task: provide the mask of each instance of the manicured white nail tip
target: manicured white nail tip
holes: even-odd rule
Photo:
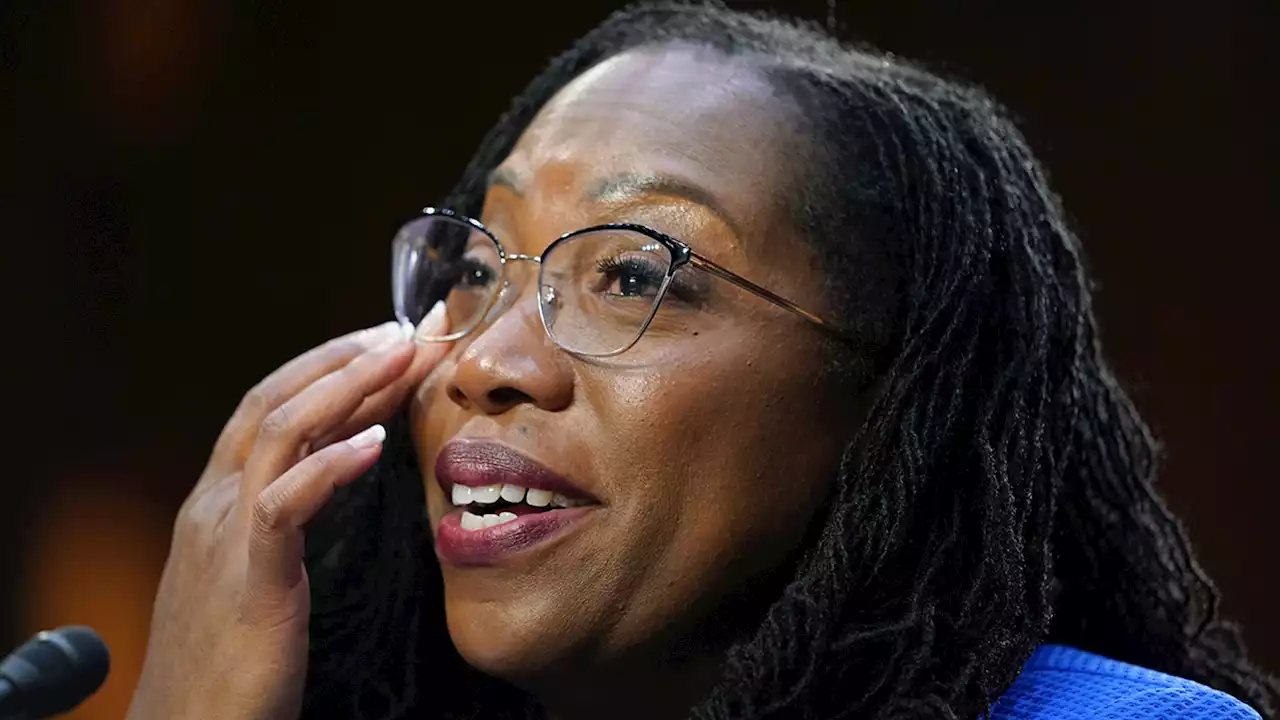
[[[498,514],[498,519],[500,523],[510,522],[511,521],[517,519],[517,515],[511,512],[505,512],[505,511]]]
[[[483,526],[487,528],[495,526],[500,522],[498,515],[494,514],[487,514],[482,516]]]
[[[460,519],[460,524],[462,529],[472,531],[480,529],[484,526],[484,521],[480,516],[464,511]]]
[[[507,502],[516,503],[520,502],[524,499],[526,491],[523,487],[510,484],[503,484],[500,497]]]
[[[488,486],[471,488],[471,498],[472,502],[487,504],[491,504],[497,502],[501,494],[502,489],[502,485],[492,485]]]
[[[437,301],[431,310],[411,332],[409,336],[419,339],[433,338],[445,335],[444,328],[444,319],[446,315],[446,308],[443,301]]]
[[[376,424],[367,429],[350,438],[348,442],[353,448],[362,449],[372,447],[380,444],[386,439],[386,430],[381,424]]]
[[[528,505],[535,507],[545,507],[549,505],[553,499],[554,493],[550,491],[537,489],[529,489],[526,494],[525,501]]]
[[[472,495],[471,488],[467,486],[459,484],[455,484],[452,488],[452,503],[456,506],[468,505],[472,500]]]

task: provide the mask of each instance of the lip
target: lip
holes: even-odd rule
[[[435,473],[437,481],[448,497],[456,484],[473,487],[507,483],[523,486],[528,489],[539,489],[561,494],[570,499],[590,501],[595,504],[599,501],[564,477],[504,443],[482,439],[456,439],[446,443],[435,461]]]
[[[511,447],[498,441],[479,439],[455,439],[444,446],[438,456],[435,465],[436,480],[443,490],[447,502],[455,485],[474,487],[505,483],[562,494],[568,498],[587,501],[591,504],[535,512],[516,507],[518,518],[496,526],[474,530],[464,530],[461,526],[462,507],[453,508],[441,519],[435,540],[436,552],[441,561],[456,567],[480,567],[497,565],[513,556],[547,545],[571,532],[600,505],[596,499],[564,477]]]

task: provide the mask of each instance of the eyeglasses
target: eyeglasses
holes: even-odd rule
[[[688,245],[647,226],[623,223],[592,226],[560,236],[539,257],[506,252],[495,235],[478,221],[446,210],[428,207],[422,216],[404,225],[393,240],[392,289],[397,320],[417,326],[438,302],[444,303],[452,331],[447,335],[420,339],[439,342],[460,339],[506,308],[515,290],[508,269],[518,260],[538,265],[538,309],[544,329],[555,344],[570,353],[594,357],[617,356],[635,345],[651,324],[677,272],[690,268],[706,271],[795,314],[839,338],[852,341],[852,336],[816,315],[697,254]]]

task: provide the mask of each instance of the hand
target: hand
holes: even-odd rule
[[[335,339],[291,361],[270,375],[246,395],[220,435],[204,473],[178,513],[169,555],[156,598],[146,661],[129,713],[130,720],[180,720],[184,718],[291,719],[299,716],[308,649],[309,585],[303,562],[303,527],[331,498],[336,488],[358,479],[379,457],[385,432],[379,423],[391,415],[447,351],[447,345],[411,343],[394,323]],[[438,334],[447,321],[439,310],[424,320],[422,329]]]

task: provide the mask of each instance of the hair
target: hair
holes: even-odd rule
[[[1060,643],[1191,679],[1228,692],[1270,717],[1279,686],[1248,662],[1237,629],[1217,618],[1218,592],[1197,563],[1183,528],[1153,489],[1158,447],[1101,355],[1080,248],[1038,162],[1005,112],[980,90],[940,78],[892,56],[841,44],[813,25],[711,5],[649,4],[617,12],[558,57],[521,93],[483,141],[448,203],[463,213],[478,214],[488,172],[503,160],[544,103],[581,72],[618,52],[689,44],[750,61],[801,114],[812,151],[792,201],[797,222],[829,268],[828,293],[838,315],[881,342],[873,406],[845,452],[829,503],[777,595],[726,654],[719,683],[689,713],[696,719],[972,717],[985,713],[1040,643]],[[450,643],[443,619],[441,579],[423,517],[421,475],[401,420],[369,482],[356,485],[310,533],[308,560],[313,582],[312,654],[305,706],[308,717],[535,717],[532,699],[467,667]],[[879,283],[851,283],[872,254],[883,271]],[[421,687],[443,688],[425,701]]]

